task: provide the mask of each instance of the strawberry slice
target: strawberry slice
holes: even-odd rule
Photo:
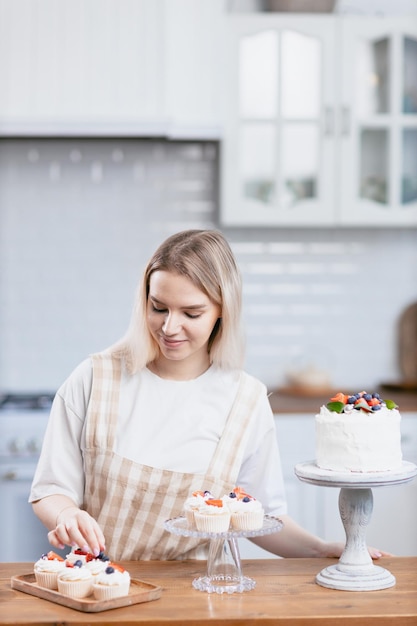
[[[233,493],[235,493],[238,500],[242,500],[245,497],[253,498],[251,496],[240,487],[236,487],[233,489]]]
[[[53,551],[52,550],[47,553],[47,559],[49,560],[53,560],[64,561],[64,559],[59,555]]]
[[[122,573],[126,570],[120,565],[112,562],[109,564],[116,570]]]
[[[348,395],[342,393],[342,392],[338,392],[334,397],[330,398],[330,401],[340,402],[344,404],[346,404],[349,397]]]
[[[223,504],[222,500],[218,499],[208,499],[210,500],[206,500],[206,504],[214,506],[221,507],[223,506]]]

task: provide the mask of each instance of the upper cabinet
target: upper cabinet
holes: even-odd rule
[[[52,0],[0,0],[0,134],[109,134],[130,135],[219,137],[221,122],[216,99],[218,95],[217,74],[219,47],[214,44],[221,36],[224,0],[197,1],[186,0],[70,0],[63,2]]]
[[[417,20],[357,19],[341,20],[341,90],[339,139],[340,143],[340,223],[345,224],[386,225],[406,225],[417,224]]]
[[[225,82],[225,128],[222,167],[222,193],[221,216],[223,225],[284,225],[293,226],[360,225],[376,226],[417,224],[417,26],[414,21],[402,19],[366,18],[350,18],[330,16],[269,16],[229,18],[227,41],[227,78]]]

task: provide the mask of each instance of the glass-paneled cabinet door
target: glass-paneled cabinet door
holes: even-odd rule
[[[341,34],[343,62],[341,67],[342,85],[342,99],[338,117],[338,124],[341,152],[341,210],[340,219],[343,224],[376,226],[417,224],[417,20],[400,18],[363,18],[346,18],[341,21]]]
[[[230,18],[226,39],[227,57],[224,86],[226,118],[222,157],[222,181],[221,220],[224,225],[286,225],[299,226],[329,224],[334,222],[334,170],[335,164],[334,143],[334,22],[332,17],[312,19],[293,17],[260,16],[257,20],[253,17]]]

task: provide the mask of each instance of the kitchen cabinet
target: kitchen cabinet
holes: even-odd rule
[[[126,135],[213,138],[219,135],[218,90],[215,71],[221,49],[215,44],[221,33],[223,9],[223,0],[207,2],[191,0],[100,0],[56,2],[52,0],[3,0],[0,4],[0,133],[4,135]]]
[[[339,21],[341,48],[341,114],[340,141],[340,223],[347,225],[363,224],[367,226],[384,225],[417,225],[417,20],[393,19],[351,19]]]
[[[229,17],[226,36],[225,125],[222,170],[221,220],[223,225],[260,226],[396,226],[417,225],[417,98],[415,77],[417,70],[417,25],[414,20],[402,18],[350,18],[342,16],[264,16]]]

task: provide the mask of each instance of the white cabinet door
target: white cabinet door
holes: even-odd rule
[[[225,0],[169,0],[165,3],[164,22],[164,98],[166,115],[172,127],[172,135],[185,136],[190,135],[219,138],[221,134],[222,120],[220,81],[223,64],[224,37],[223,33]]]
[[[296,464],[314,459],[315,451],[315,424],[314,415],[288,414],[284,415],[280,414],[275,417],[277,436],[281,459],[286,491],[289,515],[303,527],[314,534],[321,534],[322,530],[321,512],[324,495],[321,488],[300,481],[295,474],[294,469]]]
[[[0,131],[4,134],[57,134],[170,136],[175,137],[220,138],[221,114],[219,81],[222,62],[224,11],[224,0],[66,0],[0,0]]]
[[[342,80],[342,90],[340,116],[340,143],[341,167],[340,220],[342,224],[372,226],[417,224],[417,19],[385,18],[345,18],[339,22],[342,55],[340,73]]]
[[[0,117],[11,122],[39,122],[53,125],[62,122],[87,121],[90,129],[104,121],[111,122],[138,120],[159,120],[164,116],[162,80],[163,0],[88,0],[77,0],[58,2],[54,0],[3,0],[0,4],[0,81],[2,85],[0,100]]]
[[[223,90],[225,94],[225,128],[222,158],[222,183],[221,220],[224,225],[285,225],[292,226],[334,224],[334,194],[335,160],[334,115],[335,98],[334,83],[336,78],[334,18],[330,17],[281,17],[259,15],[227,18],[225,80]]]

